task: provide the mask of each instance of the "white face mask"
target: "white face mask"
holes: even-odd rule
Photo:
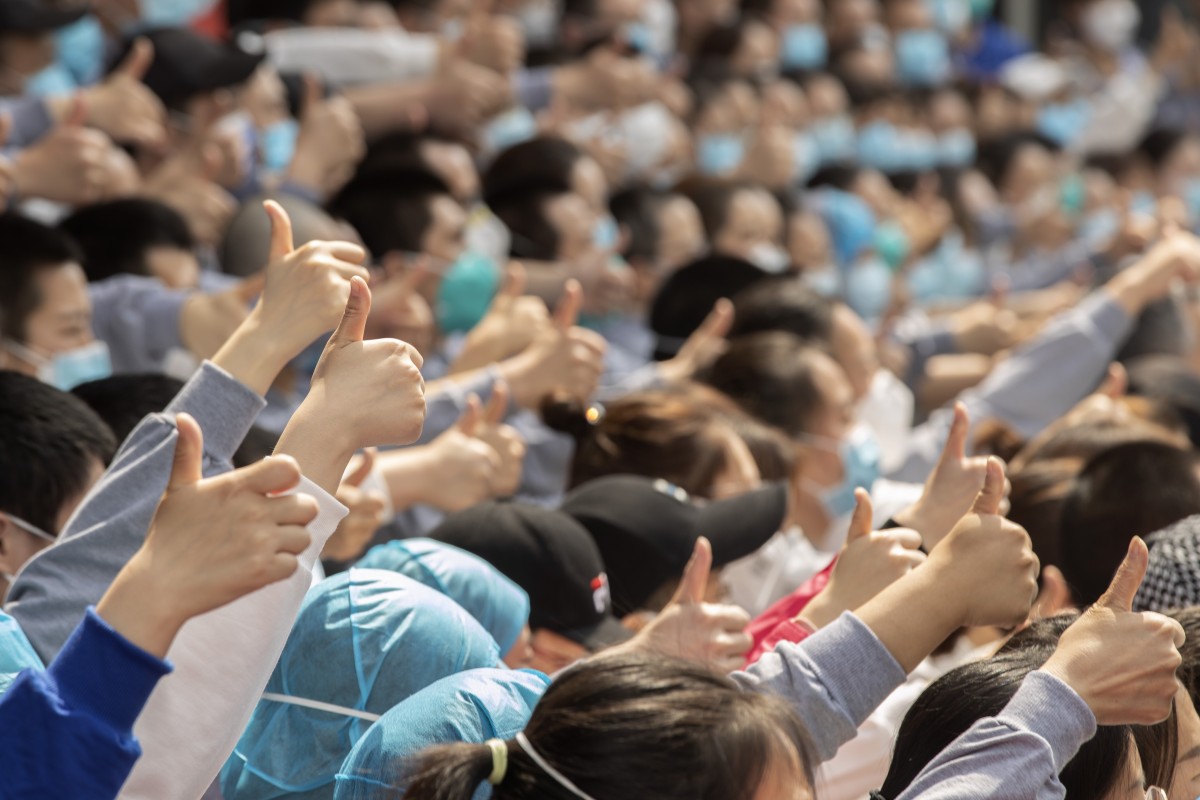
[[[915,403],[912,391],[889,370],[881,368],[876,370],[867,393],[861,401],[857,411],[859,421],[869,427],[875,434],[880,446],[880,462],[884,473],[891,472],[902,464],[906,453],[913,422]]]
[[[1132,0],[1098,0],[1085,10],[1081,23],[1084,35],[1088,41],[1097,46],[1110,51],[1120,51],[1131,45],[1141,20],[1140,10]]]
[[[789,264],[789,258],[786,252],[778,246],[767,242],[760,242],[752,247],[748,257],[751,262],[764,271],[773,274],[779,274],[786,270]]]
[[[543,48],[552,45],[556,38],[560,14],[559,4],[553,0],[532,0],[515,12],[515,17],[523,32],[528,45],[533,48]]]

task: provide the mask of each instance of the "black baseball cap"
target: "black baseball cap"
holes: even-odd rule
[[[88,13],[90,9],[88,5],[83,3],[66,8],[58,8],[42,0],[1,0],[0,5],[0,31],[36,34],[55,30],[76,22]]]
[[[655,358],[663,361],[676,355],[686,339],[699,328],[720,299],[733,297],[745,289],[771,276],[749,262],[735,257],[716,255],[703,257],[680,268],[667,279],[652,302],[649,318],[650,329],[657,335]]]
[[[146,38],[153,44],[154,56],[143,82],[170,108],[180,108],[190,98],[201,93],[237,86],[249,80],[265,57],[265,52],[250,52],[237,44],[219,42],[186,28],[173,27],[154,29],[139,33],[125,42],[121,52],[110,62],[110,71],[124,61],[136,38]]]
[[[699,537],[706,537],[712,545],[714,567],[723,566],[758,551],[782,526],[787,512],[787,491],[782,481],[726,500],[705,502],[691,498],[685,490],[664,480],[627,475],[608,476],[585,483],[568,494],[560,509],[583,525],[595,540],[609,572],[615,610],[621,615],[647,609],[645,603],[669,581],[680,579]]]
[[[613,616],[611,594],[603,560],[587,530],[569,516],[559,511],[514,502],[485,502],[448,517],[429,537],[458,547],[483,558],[525,590],[531,599],[530,626],[535,629],[547,629],[582,645],[594,652],[630,639],[632,633]]]

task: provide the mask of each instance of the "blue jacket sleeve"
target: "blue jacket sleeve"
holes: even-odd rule
[[[90,609],[59,655],[45,672],[24,671],[0,701],[0,795],[5,798],[71,798],[75,800],[108,800],[116,797],[141,752],[131,729],[159,679],[171,670],[170,665],[135,647]]]

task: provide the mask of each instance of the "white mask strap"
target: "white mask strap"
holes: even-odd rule
[[[534,762],[539,768],[566,790],[582,800],[594,800],[590,796],[581,790],[567,778],[546,761],[533,747],[522,731],[516,735],[516,740],[518,744]]]
[[[12,524],[33,536],[44,540],[52,544],[58,541],[56,537],[36,526],[10,513],[4,512]]]
[[[324,712],[356,718],[374,722],[380,719],[380,715],[305,698],[296,697],[274,693],[263,693],[260,699],[268,701],[294,705]]]

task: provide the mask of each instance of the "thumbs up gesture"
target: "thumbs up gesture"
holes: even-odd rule
[[[148,39],[137,39],[123,62],[101,83],[86,90],[84,94],[87,111],[86,123],[106,133],[116,142],[154,148],[160,148],[166,145],[165,110],[160,100],[142,81],[154,58],[154,47]]]
[[[855,610],[887,587],[924,562],[927,557],[920,550],[923,538],[917,531],[899,528],[873,532],[872,515],[873,509],[869,494],[863,488],[855,491],[857,504],[850,526],[848,537],[826,586],[803,610],[803,618],[819,629],[837,618],[842,612]]]
[[[983,487],[977,496],[970,512],[958,522],[946,538],[931,551],[923,570],[929,570],[931,584],[938,587],[948,603],[960,603],[958,627],[990,625],[1013,626],[1026,620],[1037,591],[1038,559],[1033,552],[1028,534],[1022,527],[999,516],[1005,490],[1005,475],[1000,460],[993,457],[988,460]]]
[[[522,264],[514,262],[507,267],[503,283],[482,320],[467,334],[463,348],[450,369],[451,375],[487,366],[516,355],[526,349],[538,334],[549,326],[550,316],[541,298],[525,295],[526,275]]]
[[[345,563],[358,559],[370,543],[376,531],[384,523],[385,499],[376,491],[363,489],[362,485],[375,467],[377,452],[374,448],[366,448],[356,466],[352,464],[351,473],[344,478],[337,492],[337,498],[350,512],[341,521],[322,551],[322,558]]]
[[[292,182],[309,188],[325,196],[334,194],[349,181],[366,150],[365,134],[359,119],[350,102],[344,97],[324,97],[321,84],[312,76],[305,76],[305,91],[299,119],[300,126],[294,155],[288,171],[288,179]]]
[[[469,15],[459,49],[462,56],[480,65],[503,75],[513,72],[524,63],[526,45],[523,30],[513,17],[492,15],[491,0],[476,0]]]
[[[270,457],[251,466],[206,480],[202,476],[203,441],[199,425],[187,414],[177,416],[178,438],[169,482],[152,522],[145,542],[120,573],[97,607],[98,613],[133,643],[162,658],[175,635],[188,619],[220,607],[258,589],[291,576],[298,569],[298,556],[312,543],[306,527],[318,513],[317,501],[304,494],[285,494],[299,483],[300,471],[295,461],[287,457]]]
[[[1145,725],[1159,722],[1169,715],[1178,685],[1174,675],[1182,660],[1177,648],[1184,643],[1185,633],[1177,622],[1160,614],[1132,612],[1132,602],[1145,575],[1149,550],[1140,538],[1134,537],[1125,558],[1106,593],[1064,632],[1054,653],[1042,669],[1066,682],[1088,705],[1100,725],[1138,724]]]
[[[711,545],[706,538],[699,538],[696,543],[693,555],[685,570],[678,588],[668,605],[624,647],[687,659],[706,665],[724,674],[740,669],[752,644],[751,637],[744,631],[750,620],[749,614],[737,606],[705,603],[713,559]]]
[[[88,112],[84,98],[78,94],[70,100],[70,105],[62,121],[34,144],[22,150],[13,160],[11,174],[18,192],[25,197],[38,197],[70,205],[83,205],[111,197],[121,181],[114,181],[113,144],[104,133],[84,127]]]

